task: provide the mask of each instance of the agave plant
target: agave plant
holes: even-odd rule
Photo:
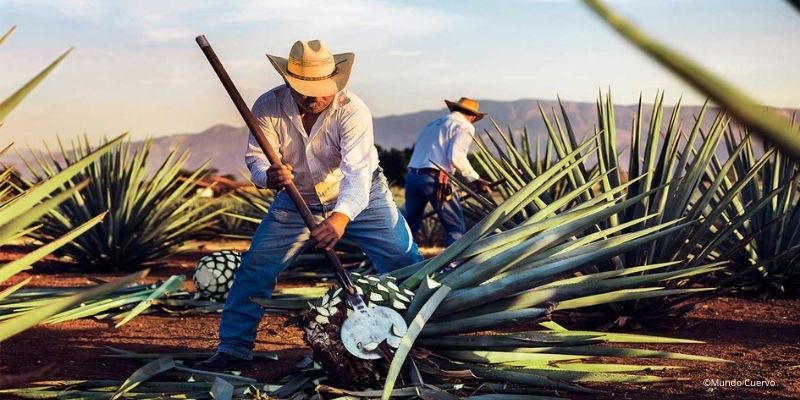
[[[48,179],[22,192],[9,197],[1,196],[0,207],[0,247],[25,235],[34,235],[39,226],[30,227],[35,221],[74,195],[85,186],[85,182],[63,190],[64,185],[84,168],[112,149],[111,147],[123,138],[119,138],[76,161],[73,165]],[[27,301],[20,301],[14,297],[32,278],[27,278],[0,291],[0,302],[7,308],[25,308],[20,312],[3,317],[0,323],[0,342],[19,333],[83,302],[103,295],[143,278],[148,272],[143,271],[103,285],[54,298],[46,297],[33,306],[23,304]],[[53,238],[40,247],[15,260],[0,266],[0,284],[22,271],[30,269],[33,264],[83,234],[101,221],[106,213],[102,212],[98,215],[58,237]],[[9,180],[11,169],[0,173],[0,193],[8,193],[10,185]]]
[[[13,169],[7,168],[0,172],[0,247],[35,231],[39,226],[30,227],[37,219],[77,192],[85,183],[81,183],[74,187],[63,189],[63,185],[78,173],[80,169],[92,162],[110,150],[111,144],[100,148],[78,161],[73,166],[34,186],[28,187],[17,181],[18,177]],[[18,315],[0,322],[0,342],[23,331],[60,312],[81,302],[114,290],[145,276],[145,272],[101,286],[47,302]],[[42,246],[13,261],[0,266],[0,285],[21,271],[30,269],[31,265],[82,234],[100,221],[105,213],[101,213],[82,224],[47,242]],[[69,51],[62,55],[20,89],[0,104],[0,123],[66,56]],[[9,297],[30,282],[30,277],[0,291],[0,301]],[[0,45],[6,41],[16,27],[12,28],[0,38]],[[12,146],[9,145],[0,150],[0,157]],[[118,137],[112,144],[122,139]]]
[[[68,186],[73,187],[88,179],[86,187],[51,211],[41,221],[43,227],[31,235],[40,240],[48,241],[84,222],[94,214],[109,211],[103,223],[60,249],[57,254],[67,256],[83,268],[108,271],[137,269],[161,263],[166,258],[178,252],[181,245],[192,238],[199,230],[212,223],[214,217],[225,210],[204,213],[209,204],[196,206],[201,196],[195,191],[197,182],[203,178],[202,168],[190,175],[179,179],[179,173],[188,158],[188,152],[177,153],[174,149],[152,174],[147,174],[151,143],[148,139],[138,149],[129,141],[115,143],[111,152],[103,155],[96,162],[86,166],[68,182]],[[60,159],[50,151],[49,160],[37,155],[35,163],[25,162],[36,180],[52,177],[92,151],[88,138],[72,143],[72,149],[68,151],[60,142]]]
[[[238,188],[229,194],[218,199],[218,207],[224,208],[225,212],[216,218],[216,224],[210,228],[216,235],[236,239],[251,239],[261,221],[267,214],[270,206],[273,201],[273,194],[271,190],[259,189],[251,186]]]
[[[741,190],[735,192],[734,203],[740,209],[763,203],[761,208],[746,219],[737,230],[714,238],[721,243],[707,259],[731,260],[730,275],[720,283],[724,286],[742,292],[763,296],[774,295],[800,294],[800,222],[800,214],[797,206],[800,199],[800,164],[794,159],[768,145],[758,144],[746,129],[735,132],[731,128],[726,134],[726,147],[734,165],[728,173],[729,179],[717,190],[722,193],[729,192],[733,184],[741,179],[759,160],[758,154],[771,154],[767,162],[754,179],[750,180]],[[710,170],[715,174],[720,174],[721,165],[715,163]],[[723,219],[728,220],[735,218],[735,213],[723,213]],[[735,152],[737,142],[745,146],[743,151]]]
[[[498,182],[495,186],[496,195],[492,197],[477,197],[475,201],[465,203],[465,217],[476,222],[483,218],[486,214],[484,203],[488,202],[496,204],[495,198],[506,199],[515,193],[522,186],[552,166],[558,159],[553,143],[546,137],[536,136],[533,140],[526,126],[519,135],[515,134],[509,126],[505,134],[494,119],[489,119],[498,135],[494,135],[485,129],[485,135],[478,135],[474,136],[478,152],[471,155],[475,162],[476,167],[493,182]],[[563,181],[551,187],[546,197],[553,198],[560,197],[568,189],[567,182]],[[474,197],[474,193],[466,186],[462,184],[462,190],[467,191],[465,199]]]
[[[754,289],[768,287],[768,291],[784,292],[783,282],[796,282],[796,261],[786,246],[791,246],[795,236],[786,215],[794,206],[793,202],[796,183],[789,183],[790,178],[784,175],[789,162],[786,158],[792,158],[795,162],[800,159],[800,131],[797,124],[788,125],[782,118],[772,114],[752,98],[721,77],[712,73],[696,62],[649,36],[599,0],[583,0],[587,5],[604,21],[624,38],[700,91],[720,104],[756,135],[760,136],[767,142],[773,143],[782,154],[777,156],[773,165],[781,171],[774,169],[763,174],[775,179],[763,182],[763,187],[771,187],[775,196],[781,185],[788,188],[762,212],[762,217],[773,216],[769,223],[771,227],[754,232],[752,224],[744,226],[751,235],[746,237],[752,240],[746,247],[734,244],[737,249],[747,248],[747,254],[733,260],[740,272],[731,280],[724,282],[742,289]],[[765,192],[759,199],[757,190],[748,190],[749,200],[764,200]],[[749,158],[741,164],[756,165],[755,160],[751,152],[738,157]],[[763,235],[768,231],[772,233],[781,232],[777,242]],[[766,253],[764,257],[758,257],[757,252]],[[751,278],[742,278],[743,273]],[[739,240],[745,239],[739,234]]]
[[[37,75],[18,90],[0,103],[0,126],[10,113],[10,112],[20,104],[66,57],[70,53],[72,49],[70,48],[56,59]],[[15,30],[17,26],[14,26],[1,37],[0,38],[0,45],[2,45]]]
[[[445,232],[443,227],[435,210],[429,210],[423,217],[419,230],[415,239],[419,246],[424,247],[440,247],[445,245]]]
[[[491,212],[460,239],[437,256],[381,277],[362,276],[357,279],[359,290],[370,303],[392,307],[404,313],[410,326],[390,362],[361,360],[348,355],[338,337],[339,327],[349,311],[340,289],[332,289],[304,313],[301,325],[317,359],[336,383],[358,387],[379,385],[386,381],[383,393],[391,392],[406,357],[410,356],[412,368],[404,381],[408,383],[435,382],[457,379],[470,388],[491,391],[505,384],[508,390],[539,388],[584,391],[576,382],[608,381],[621,382],[653,382],[660,378],[640,373],[657,367],[647,367],[574,363],[579,360],[605,355],[658,357],[655,353],[636,349],[614,349],[596,346],[612,337],[598,332],[571,332],[555,324],[546,324],[547,331],[534,330],[537,323],[549,321],[551,316],[586,307],[692,293],[704,290],[695,288],[664,289],[664,282],[706,274],[719,269],[720,265],[705,265],[673,271],[669,269],[676,263],[643,264],[632,268],[574,276],[576,272],[687,228],[690,222],[669,221],[622,234],[626,227],[653,219],[658,215],[646,215],[622,226],[608,226],[591,235],[575,236],[614,216],[640,206],[655,190],[627,198],[624,194],[630,182],[567,210],[563,207],[582,196],[588,188],[600,183],[609,173],[599,174],[555,201],[527,215],[526,210],[584,162],[593,141],[586,141],[526,185]],[[525,220],[508,229],[507,224],[521,216]],[[490,332],[509,328],[515,330],[513,334]],[[666,357],[695,359],[691,356],[671,354]],[[383,347],[384,354],[391,354],[392,348]],[[480,336],[465,335],[484,331]]]
[[[685,227],[668,236],[663,237],[587,267],[584,272],[610,271],[655,263],[673,263],[665,270],[676,271],[697,266],[708,260],[708,255],[717,253],[721,242],[720,237],[743,237],[739,230],[748,218],[769,203],[769,198],[743,204],[735,196],[752,183],[771,156],[771,151],[763,154],[741,170],[735,181],[728,180],[736,159],[746,148],[747,144],[730,142],[731,157],[723,159],[718,156],[730,119],[723,111],[707,121],[708,105],[702,106],[689,131],[684,131],[681,121],[681,106],[679,100],[667,119],[664,109],[662,92],[656,96],[648,124],[645,119],[645,109],[640,98],[630,137],[630,149],[619,147],[612,96],[602,94],[597,102],[598,130],[592,139],[596,145],[591,157],[583,159],[578,166],[566,174],[561,184],[571,189],[586,187],[581,194],[564,203],[563,188],[546,193],[523,210],[521,214],[506,223],[507,228],[525,222],[526,216],[557,203],[566,208],[578,206],[599,197],[613,197],[615,192],[628,199],[646,195],[640,204],[577,233],[578,237],[596,235],[606,229],[619,227],[611,236],[621,236],[672,221],[689,222]],[[664,298],[640,301],[588,310],[572,317],[596,325],[661,325],[676,322],[663,316],[678,316],[688,311],[707,294],[693,293],[673,301]],[[506,193],[515,193],[539,176],[512,140],[498,129],[493,135],[500,137],[506,145],[498,156],[479,144],[480,151],[494,172],[506,179],[504,183]],[[555,159],[568,158],[581,139],[572,128],[564,106],[559,115],[554,112],[551,117],[540,108],[547,132],[548,148],[552,147]],[[716,277],[696,274],[691,278],[678,278],[663,283],[669,289],[689,288],[699,284],[716,285]],[[497,207],[493,199],[475,193],[473,209],[486,214]],[[630,156],[626,164],[620,156],[627,150]],[[589,181],[596,181],[594,185],[585,186]],[[770,198],[777,193],[764,194]],[[714,257],[713,261],[727,261]],[[551,163],[547,157],[542,163]]]

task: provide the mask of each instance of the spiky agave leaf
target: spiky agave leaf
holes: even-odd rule
[[[50,64],[33,78],[14,93],[0,103],[0,125],[11,112],[14,109],[55,69],[72,50],[72,47],[58,57]],[[1,43],[10,35],[14,28],[13,28],[1,38],[0,43]]]
[[[259,189],[253,186],[237,188],[229,194],[213,200],[213,205],[211,209],[222,209],[226,210],[215,218],[215,223],[206,229],[208,237],[222,236],[237,239],[251,239],[261,221],[267,214],[270,206],[274,199],[273,192],[269,190]]]
[[[762,296],[796,294],[800,283],[800,215],[797,211],[800,200],[800,164],[782,151],[754,140],[745,127],[736,132],[732,127],[725,133],[726,149],[731,167],[726,169],[717,164],[709,167],[708,174],[712,176],[725,176],[726,178],[717,190],[721,193],[729,192],[737,182],[746,181],[740,190],[734,191],[733,206],[723,211],[721,218],[726,221],[742,220],[738,229],[732,230],[723,225],[714,227],[718,246],[699,255],[710,260],[731,260],[730,272],[720,284],[738,291]],[[753,179],[745,179],[754,166],[763,164]]]
[[[587,141],[500,205],[459,240],[438,256],[411,267],[398,270],[383,277],[359,277],[356,281],[366,299],[381,301],[402,294],[407,321],[427,321],[416,331],[409,329],[398,353],[413,360],[422,379],[432,381],[459,376],[464,383],[478,387],[484,383],[498,382],[552,389],[591,392],[575,383],[599,381],[614,382],[652,382],[663,379],[644,371],[655,371],[635,364],[616,365],[592,363],[576,366],[570,363],[600,357],[605,348],[598,345],[610,340],[647,341],[646,337],[620,336],[614,337],[595,332],[572,333],[557,325],[548,325],[553,332],[529,331],[537,322],[548,321],[554,313],[612,303],[620,303],[692,293],[694,288],[666,289],[664,283],[674,279],[686,279],[718,270],[719,265],[698,266],[692,269],[673,270],[674,263],[646,264],[627,270],[601,272],[573,277],[575,272],[689,227],[691,222],[670,221],[621,234],[628,226],[608,226],[591,235],[575,236],[639,205],[660,189],[655,188],[628,199],[622,190],[610,191],[610,196],[599,196],[568,210],[556,199],[550,205],[542,199],[549,188],[575,169],[585,158],[581,151],[593,151]],[[339,326],[347,312],[344,300],[339,300],[335,312],[329,305],[342,294],[331,292],[313,305],[306,318],[306,337],[317,355],[329,353],[339,358],[319,357],[324,368],[336,376],[336,381],[359,385],[334,371],[352,371],[351,364],[356,363],[374,376],[386,377],[387,359],[369,363],[346,354],[337,337]],[[562,195],[564,202],[579,198],[586,189],[605,178],[605,174],[593,177],[578,188]],[[464,334],[507,329],[518,332],[514,334],[485,334],[480,341]],[[423,307],[435,293],[441,293],[433,281],[452,291],[441,294],[433,307]],[[507,231],[501,228],[522,213],[527,213],[523,221]],[[659,356],[642,350],[629,349],[628,355],[640,357]],[[438,346],[442,337],[450,338],[461,347]],[[403,358],[394,361],[389,378],[396,377]],[[663,358],[693,358],[683,355],[662,353]],[[646,223],[653,215],[632,221],[630,225]],[[521,350],[531,348],[540,349],[550,347],[551,352]],[[400,285],[390,278],[405,279]],[[362,378],[361,384],[375,380]],[[659,342],[669,339],[651,338]],[[703,358],[697,360],[720,361]]]
[[[621,253],[586,266],[585,272],[607,271],[657,263],[675,262],[667,270],[691,269],[708,261],[725,261],[712,255],[720,255],[723,237],[743,237],[748,214],[757,213],[764,202],[740,202],[740,195],[759,182],[758,177],[771,155],[765,154],[737,168],[734,161],[747,151],[747,143],[726,140],[731,156],[727,161],[717,156],[730,119],[723,113],[707,120],[708,107],[704,106],[687,132],[682,129],[680,100],[667,117],[662,93],[658,94],[648,117],[640,98],[632,129],[628,162],[624,163],[619,156],[625,150],[618,147],[613,101],[610,93],[597,101],[598,131],[590,140],[597,145],[590,156],[568,171],[561,183],[571,188],[551,198],[542,195],[539,201],[524,208],[524,219],[518,215],[499,227],[507,229],[529,221],[528,217],[543,207],[566,209],[587,206],[600,197],[610,199],[619,196],[621,200],[639,198],[641,202],[619,213],[614,213],[574,235],[579,236],[607,235],[622,236],[681,220],[694,222],[657,239],[627,249]],[[637,323],[662,324],[661,316],[682,314],[705,296],[697,292],[688,292],[674,301],[658,298],[593,309],[583,314],[583,320],[596,324],[633,320]],[[538,176],[524,161],[528,158],[513,147],[512,134],[506,135],[497,128],[493,136],[506,138],[492,152],[478,145],[483,158],[494,159],[495,170],[509,178],[504,193],[513,194],[521,191],[520,183],[533,182]],[[575,149],[581,138],[572,130],[566,110],[562,104],[559,117],[555,112],[550,116],[540,108],[548,135],[547,149],[553,148],[556,160],[576,159]],[[696,285],[716,285],[721,272],[710,274],[696,274],[664,281],[663,285],[670,290],[690,288]],[[473,201],[473,208],[487,214],[498,207]],[[727,176],[738,169],[736,181]],[[777,193],[764,193],[769,198]]]
[[[83,166],[95,160],[112,149],[110,144],[89,154],[73,166],[66,169],[26,191],[0,204],[0,234],[3,244],[20,233],[30,234],[36,230],[27,227],[36,219],[71,196],[85,184],[81,183],[72,189],[66,189],[46,200],[42,200],[60,188],[62,184],[78,173]],[[94,299],[144,277],[146,272],[132,275],[113,283],[78,292],[67,297],[53,299],[40,304],[26,305],[11,297],[22,285],[17,285],[6,291],[0,297],[4,307],[22,308],[25,312],[18,312],[0,322],[0,342],[82,302]],[[35,262],[87,231],[100,222],[105,213],[101,213],[57,238],[21,257],[0,267],[0,282],[29,267]],[[115,143],[123,138],[118,138]]]
[[[14,25],[5,33],[1,36],[0,37],[0,44],[1,46],[16,29],[17,27],[18,26]]]
[[[163,162],[151,174],[147,171],[152,142],[147,140],[138,149],[130,142],[115,143],[113,150],[94,163],[84,167],[66,186],[73,186],[85,179],[89,180],[88,186],[47,215],[42,221],[42,228],[33,234],[39,240],[46,241],[70,229],[98,212],[109,210],[104,223],[95,227],[86,234],[59,250],[59,254],[67,256],[84,267],[102,270],[119,270],[134,269],[157,264],[178,251],[181,244],[211,222],[222,210],[205,213],[206,204],[197,206],[201,197],[195,190],[196,183],[204,177],[204,167],[186,176],[181,176],[181,169],[188,159],[188,152],[171,151]],[[49,160],[38,156],[29,168],[38,179],[46,179],[73,164],[92,149],[87,137],[74,143],[68,151],[59,140],[60,158],[50,151]]]
[[[623,37],[664,66],[727,109],[733,115],[754,129],[756,133],[766,140],[777,144],[788,155],[800,161],[800,132],[796,127],[785,124],[780,117],[771,114],[753,99],[723,79],[708,71],[705,68],[647,35],[599,0],[583,0],[587,5],[603,20]]]

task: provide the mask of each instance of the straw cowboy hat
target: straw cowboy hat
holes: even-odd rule
[[[462,97],[458,102],[453,102],[445,99],[444,101],[451,112],[456,110],[463,111],[473,114],[477,117],[475,121],[476,122],[486,116],[486,113],[479,112],[479,104],[477,101],[470,99],[466,97]]]
[[[333,54],[323,42],[318,40],[295,42],[290,51],[288,58],[289,59],[267,54],[268,59],[290,87],[305,96],[318,97],[331,96],[345,88],[349,78],[354,59],[354,53]]]

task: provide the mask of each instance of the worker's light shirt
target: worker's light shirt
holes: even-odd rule
[[[450,173],[457,171],[470,182],[480,178],[478,174],[472,167],[468,160],[467,155],[475,133],[474,126],[460,112],[454,111],[431,122],[422,130],[414,146],[414,150],[409,164],[410,168],[436,168],[436,163]]]
[[[252,107],[253,114],[275,150],[281,155],[284,163],[292,166],[295,184],[306,203],[317,205],[335,205],[331,211],[345,214],[352,220],[367,207],[373,174],[378,165],[378,155],[375,147],[371,113],[363,101],[351,92],[344,90],[337,94],[332,104],[320,115],[309,133],[305,132],[299,110],[286,85],[281,85],[260,96]],[[267,176],[266,172],[270,164],[251,131],[245,158],[253,183],[261,187],[266,187]]]

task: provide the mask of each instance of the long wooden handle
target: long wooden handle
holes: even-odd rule
[[[195,39],[216,73],[247,126],[254,136],[259,145],[274,168],[282,166],[281,159],[270,144],[266,136],[261,129],[250,109],[245,103],[236,87],[204,35],[200,35]],[[352,282],[344,269],[340,260],[333,250],[328,250],[324,253],[331,264],[340,283],[347,292],[354,307],[364,303],[363,299],[358,295]],[[285,189],[310,230],[314,229],[317,225],[310,210],[292,181],[283,189]]]

